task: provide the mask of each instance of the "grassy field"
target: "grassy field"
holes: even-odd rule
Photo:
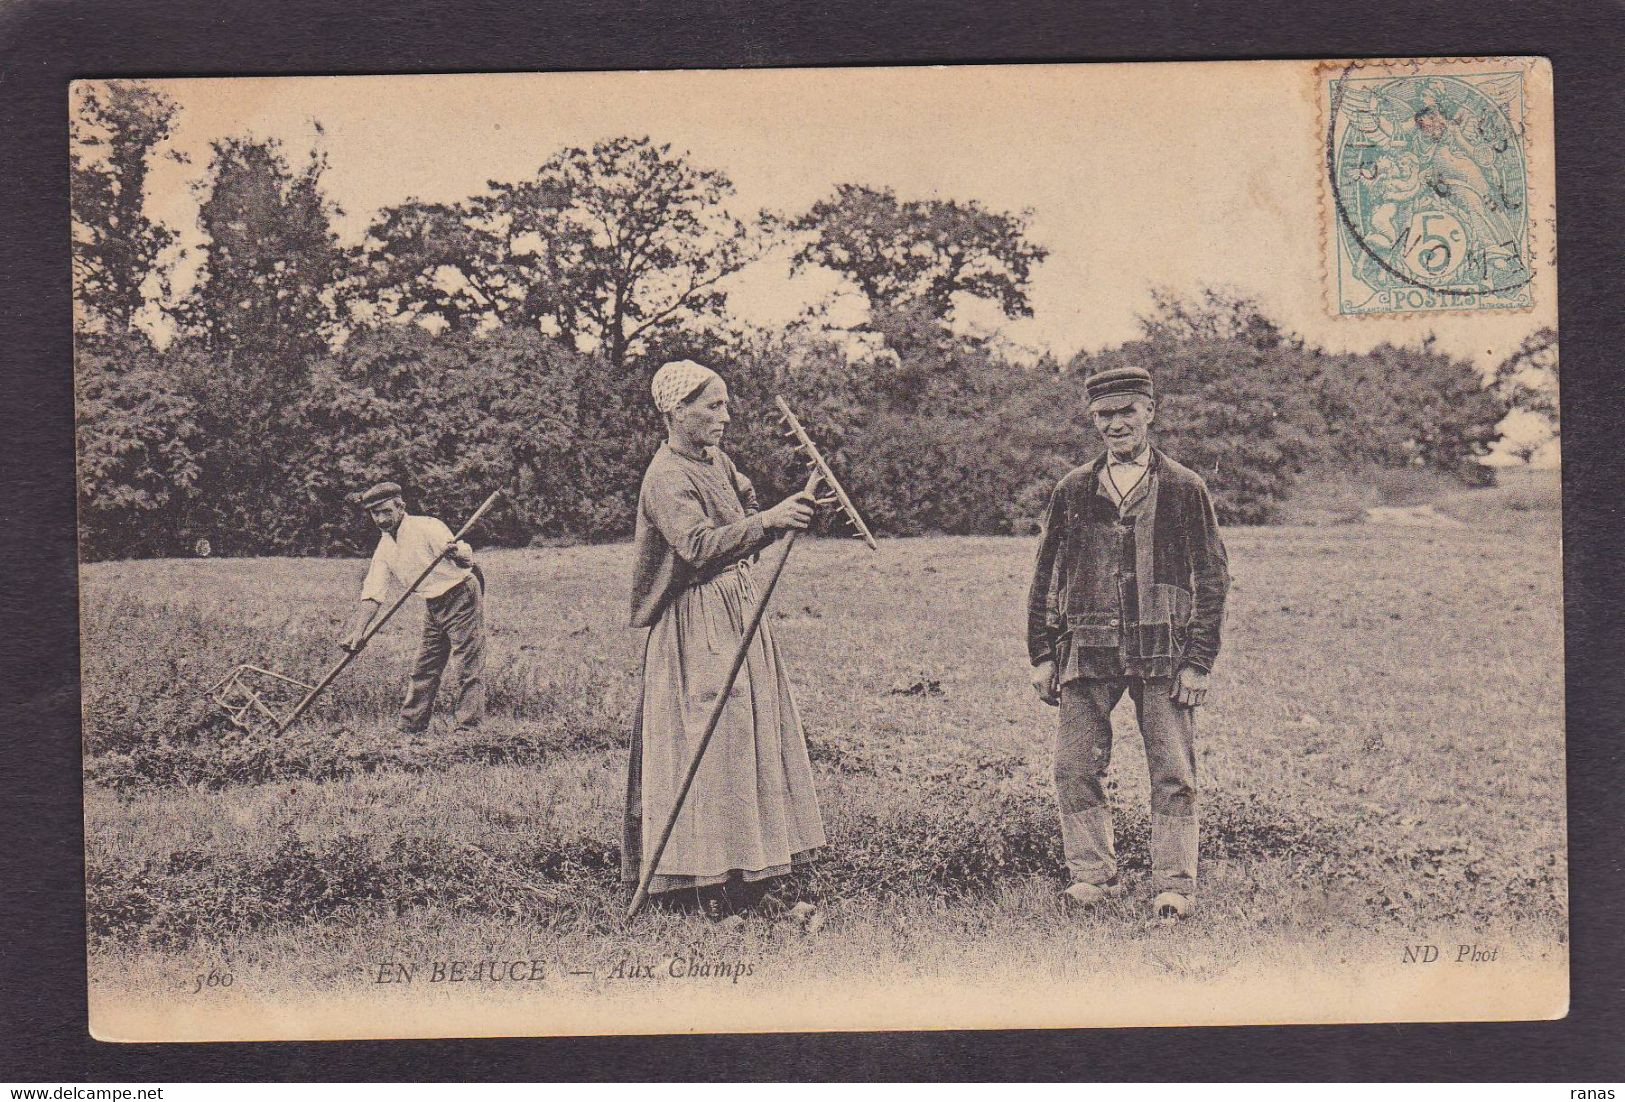
[[[789,990],[1012,992],[1012,977],[1110,1001],[1099,1020],[1159,1020],[1162,1003],[1138,1007],[1133,991],[1197,992],[1183,1020],[1305,1020],[1281,978],[1343,975],[1326,994],[1305,977],[1296,991],[1328,1020],[1358,1018],[1361,969],[1393,966],[1409,942],[1498,944],[1505,965],[1562,966],[1566,928],[1560,563],[1556,502],[1520,487],[1450,504],[1467,527],[1427,530],[1358,525],[1228,530],[1235,582],[1213,700],[1199,719],[1205,880],[1198,917],[1172,932],[1146,923],[1146,770],[1126,704],[1113,768],[1128,899],[1081,920],[1056,904],[1064,872],[1047,778],[1054,713],[1031,697],[1020,631],[1032,540],[961,538],[884,541],[877,555],[850,541],[800,545],[770,613],[808,726],[831,845],[824,861],[799,883],[830,915],[816,939],[759,918],[733,934],[688,916],[654,912],[628,928],[616,879],[626,733],[641,637],[624,624],[628,545],[488,552],[491,718],[478,736],[397,737],[392,716],[421,613],[409,605],[297,733],[256,743],[210,720],[201,690],[239,660],[311,678],[331,661],[362,570],[354,560],[225,560],[104,563],[83,571],[87,866],[93,992],[112,1035],[141,1034],[157,1014],[188,1035],[320,1035],[317,1018],[275,1026],[274,1005],[392,1007],[352,1033],[415,1032],[427,1006],[477,1032],[659,1028],[661,998],[723,1028],[763,1028],[738,1016],[742,989],[765,1005]],[[378,984],[380,963],[544,959],[550,981],[536,988],[419,986],[408,1001]],[[612,979],[618,961],[680,958],[751,966],[721,982],[645,985],[635,999]],[[1262,1010],[1200,1002],[1216,983],[1265,983],[1276,999]],[[995,1004],[959,1001],[932,1021],[979,1025]],[[504,999],[529,1009],[521,1027],[479,1024]],[[234,976],[231,988],[192,990],[210,971]],[[772,1022],[827,1026],[826,1018],[785,1012]],[[249,1006],[251,1025],[220,1025]]]

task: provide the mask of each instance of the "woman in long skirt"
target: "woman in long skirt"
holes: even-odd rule
[[[758,512],[753,488],[718,445],[729,421],[727,384],[714,371],[688,360],[663,365],[652,381],[653,402],[666,419],[668,438],[651,461],[642,483],[636,529],[631,625],[649,628],[644,659],[641,704],[633,727],[623,848],[623,881],[635,886],[653,852],[758,599],[751,573],[756,556],[781,530],[806,528],[812,516],[811,496],[801,492]],[[826,844],[803,729],[770,628],[763,621],[748,651],[651,884],[650,893],[695,902],[709,917],[722,918]]]

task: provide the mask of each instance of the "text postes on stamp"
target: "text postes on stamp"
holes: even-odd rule
[[[1329,71],[1323,86],[1326,198],[1323,233],[1332,312],[1346,316],[1425,312],[1524,309],[1532,306],[1533,262],[1525,137],[1525,70],[1517,61],[1475,59],[1441,63],[1354,63]]]

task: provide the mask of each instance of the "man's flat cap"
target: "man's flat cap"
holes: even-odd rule
[[[1145,369],[1134,367],[1125,367],[1102,371],[1088,377],[1084,383],[1087,401],[1092,406],[1097,401],[1105,398],[1129,395],[1154,399],[1152,376]]]
[[[358,498],[359,504],[364,508],[369,509],[376,505],[384,503],[402,495],[402,488],[398,483],[386,481],[375,485],[362,492]]]

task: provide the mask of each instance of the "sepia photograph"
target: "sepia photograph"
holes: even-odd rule
[[[89,1030],[120,1042],[1559,1019],[1569,1002],[1557,273],[1551,67],[1539,57],[75,80],[69,113]]]

